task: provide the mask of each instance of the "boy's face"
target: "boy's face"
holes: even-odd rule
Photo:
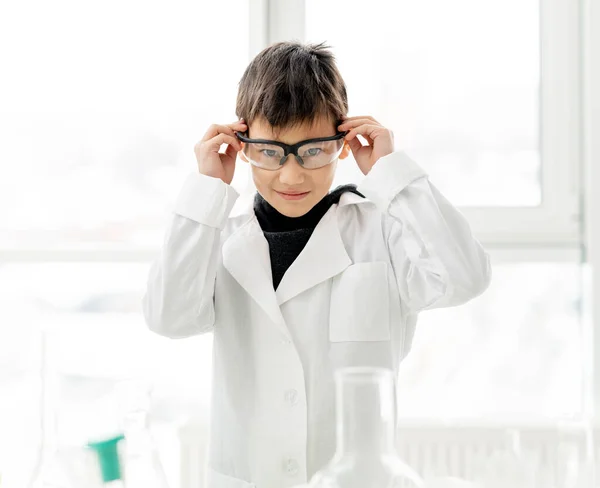
[[[289,217],[299,217],[309,212],[329,191],[333,182],[337,161],[318,169],[306,169],[298,163],[294,155],[290,154],[285,163],[277,170],[273,171],[264,169],[251,165],[251,169],[255,185],[260,195],[280,213]],[[334,123],[326,118],[318,118],[312,126],[308,124],[298,127],[280,130],[276,137],[270,125],[264,119],[258,119],[249,124],[249,136],[254,139],[276,140],[288,144],[293,144],[307,139],[332,136],[336,135],[337,131]],[[339,159],[346,158],[350,150],[345,142]],[[248,161],[240,151],[239,156],[244,160]]]

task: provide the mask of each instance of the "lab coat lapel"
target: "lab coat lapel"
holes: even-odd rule
[[[348,267],[352,262],[347,253],[339,231],[337,219],[337,205],[333,205],[318,223],[305,247],[285,273],[276,291],[277,302],[280,305],[315,285],[328,279],[338,274]]]
[[[255,216],[252,216],[249,221],[225,240],[222,250],[223,256],[223,265],[235,279],[244,289],[276,323],[283,325],[284,321],[276,297],[273,285],[268,243]]]

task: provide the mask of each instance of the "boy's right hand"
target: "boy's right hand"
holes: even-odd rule
[[[241,150],[242,144],[235,136],[234,131],[245,132],[247,128],[246,124],[242,122],[243,119],[232,124],[222,125],[214,124],[210,126],[202,139],[195,145],[194,150],[198,164],[199,171],[204,175],[221,179],[227,184],[230,184],[234,175],[237,152]],[[220,146],[225,143],[228,144],[225,153],[219,153]]]

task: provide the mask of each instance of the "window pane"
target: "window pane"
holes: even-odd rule
[[[541,202],[539,135],[540,48],[539,37],[539,2],[516,0],[503,1],[459,0],[398,1],[372,0],[368,8],[331,1],[306,0],[307,41],[326,42],[332,46],[348,88],[350,116],[369,115],[393,129],[397,149],[404,149],[428,171],[436,184],[454,204],[465,206],[538,206]],[[338,176],[360,180],[360,173],[348,162],[339,166],[347,174]]]
[[[0,241],[3,247],[85,245],[98,242],[143,245],[160,241],[165,216],[186,174],[196,168],[194,148],[211,123],[233,123],[238,82],[248,61],[248,0],[236,2],[235,13],[224,22],[221,4],[183,0],[169,2],[115,1],[96,3],[61,0],[49,3],[42,0],[15,1],[0,4],[0,46],[12,46],[2,50],[3,75],[0,82]],[[247,165],[241,165],[234,183],[239,187],[245,183]]]
[[[420,314],[412,350],[401,365],[399,409],[403,417],[449,418],[542,418],[574,417],[582,413],[583,378],[583,357],[581,303],[581,266],[575,263],[521,263],[495,265],[493,279],[489,289],[480,297],[460,307],[428,311]]]

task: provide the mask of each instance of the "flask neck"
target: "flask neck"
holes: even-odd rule
[[[126,451],[129,456],[135,456],[147,454],[152,449],[152,439],[150,433],[147,412],[143,410],[129,411],[123,418],[123,429],[126,440]]]
[[[337,440],[336,457],[352,457],[356,455],[361,459],[396,455],[395,446],[396,410],[395,385],[391,371],[369,368],[348,368],[339,372],[336,378]]]
[[[138,409],[129,411],[124,415],[123,420],[123,427],[125,431],[133,432],[146,431],[149,427],[148,413],[146,410]]]

